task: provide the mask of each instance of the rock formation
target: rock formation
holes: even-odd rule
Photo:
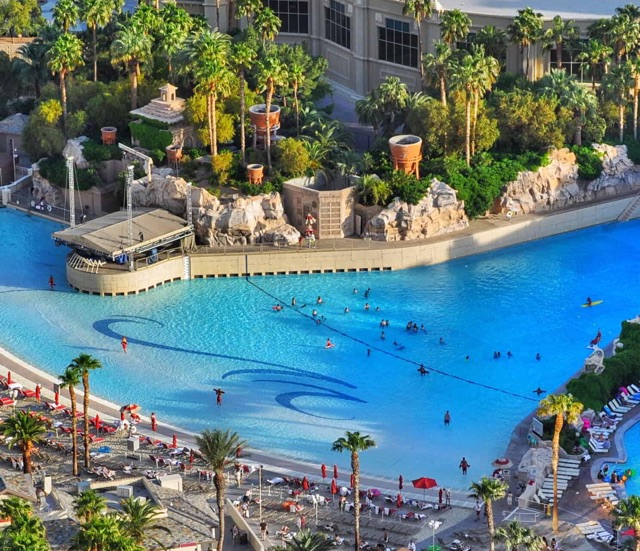
[[[300,234],[287,220],[279,193],[266,194],[250,197],[239,197],[227,202],[222,202],[202,188],[192,187],[192,213],[198,244],[210,246],[229,246],[262,243],[297,244]],[[187,184],[185,180],[169,175],[166,171],[158,172],[154,171],[152,181],[148,183],[146,178],[135,182],[132,187],[134,205],[163,208],[179,216],[186,217],[186,202]]]
[[[416,206],[396,200],[369,221],[364,233],[375,240],[388,241],[409,240],[432,237],[464,229],[469,225],[464,209],[464,202],[457,199],[455,190],[446,184],[434,179],[425,197]]]
[[[84,157],[83,148],[83,143],[89,139],[85,136],[81,136],[76,138],[67,140],[67,143],[62,152],[62,156],[66,158],[70,156],[73,157],[77,168],[84,169],[88,168],[89,164]]]
[[[579,180],[575,155],[568,149],[553,150],[549,153],[550,163],[534,172],[521,172],[515,181],[506,185],[501,196],[497,198],[491,210],[495,214],[511,212],[515,214],[522,214],[559,209],[578,203],[629,193],[640,188],[640,170],[628,159],[626,146],[614,146],[596,144],[592,147],[603,156],[603,173],[597,180],[586,182]]]

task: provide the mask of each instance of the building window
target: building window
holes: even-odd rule
[[[592,81],[592,70],[593,72],[593,81],[597,83],[601,82],[604,72],[603,65],[599,64],[593,70],[589,64],[585,65],[578,58],[581,52],[584,41],[579,41],[570,48],[565,44],[562,49],[562,61],[561,68],[568,73],[577,77],[578,81],[584,83],[588,83]],[[550,69],[558,69],[558,53],[556,48],[550,49]]]
[[[309,0],[268,0],[264,3],[275,12],[282,22],[280,32],[286,33],[305,34],[309,33]]]
[[[390,19],[385,19],[385,27],[378,27],[378,37],[379,59],[385,61],[401,65],[418,68],[418,39],[417,34],[410,33],[410,24],[406,22]]]
[[[325,8],[326,38],[331,41],[348,49],[351,49],[351,18],[345,14],[345,5],[334,0],[331,0],[330,6]]]

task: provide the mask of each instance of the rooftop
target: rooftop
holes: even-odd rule
[[[551,19],[556,15],[577,20],[586,19],[591,20],[614,15],[616,7],[622,7],[630,2],[623,0],[612,0],[608,1],[596,0],[531,0],[524,2],[517,0],[440,0],[445,11],[459,9],[469,14],[481,14],[508,17],[515,17],[519,9],[523,9],[528,6],[541,13],[547,19]]]
[[[20,135],[30,117],[21,113],[17,113],[0,121],[0,133],[7,134]]]
[[[185,108],[185,100],[176,96],[177,88],[169,83],[160,88],[160,97],[154,99],[147,105],[134,110],[130,111],[130,115],[140,116],[148,119],[155,120],[168,124],[176,124],[181,122],[185,119],[182,114]]]

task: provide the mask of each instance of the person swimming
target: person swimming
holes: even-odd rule
[[[590,296],[588,298],[587,296],[586,302],[587,306],[591,307],[593,302]]]
[[[422,376],[429,374],[429,371],[421,364],[419,368],[417,370],[420,374]]]
[[[507,352],[507,357],[510,358],[514,357],[513,356],[512,352],[510,351]]]
[[[544,393],[546,393],[546,390],[544,390],[539,387],[532,392],[535,393],[539,396]]]
[[[370,309],[370,307],[369,303],[365,303],[364,308],[365,311],[369,311]]]
[[[312,317],[314,317],[315,318],[318,314],[317,310],[314,309],[312,312]]]
[[[334,343],[331,342],[330,338],[328,338],[325,345],[325,349],[333,348],[335,346]]]
[[[440,345],[444,345],[446,344],[443,338],[444,337],[440,337],[439,342]]]
[[[346,314],[350,313],[350,311],[349,307],[345,307],[344,312]]]
[[[536,360],[539,361],[541,360],[541,356],[540,353],[537,353],[536,356]]]
[[[321,305],[323,302],[323,300],[321,296],[318,296],[316,302],[316,304]]]

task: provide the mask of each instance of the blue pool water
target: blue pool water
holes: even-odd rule
[[[635,475],[628,479],[625,484],[627,495],[640,495],[640,423],[637,423],[627,431],[624,436],[624,444],[627,454],[627,462],[623,464],[609,464],[610,469],[620,469],[624,471],[631,469],[635,471]]]
[[[60,226],[6,209],[0,212],[0,346],[54,374],[61,373],[70,360],[83,351],[101,359],[105,368],[93,376],[92,391],[116,403],[140,402],[146,414],[155,411],[160,422],[170,422],[195,431],[214,427],[233,428],[257,448],[347,467],[349,458],[330,452],[331,443],[347,430],[369,433],[379,445],[362,456],[363,471],[396,477],[434,476],[442,484],[465,488],[471,480],[492,470],[490,463],[503,454],[514,426],[536,406],[534,388],[553,390],[580,368],[588,352],[585,347],[600,327],[605,343],[617,335],[621,320],[637,315],[640,294],[638,222],[603,226],[432,267],[393,272],[298,276],[180,282],[138,296],[101,298],[65,290],[65,248],[55,248],[49,234]],[[318,294],[325,299],[319,310],[327,319],[327,326],[317,326],[308,317]],[[289,304],[293,295],[304,309],[273,312],[274,299],[265,291]],[[411,334],[404,331],[408,319],[425,325],[430,333]],[[460,474],[458,464],[464,454],[472,465],[467,479]],[[416,370],[420,362],[441,372],[421,377]],[[216,407],[213,386],[225,389],[223,407]],[[595,308],[580,308],[586,296],[605,301]],[[380,319],[391,320],[384,342],[380,339]],[[364,291],[371,287],[370,312],[364,312]],[[129,353],[125,355],[118,344],[122,334],[128,337]],[[49,273],[59,282],[55,293],[47,289]],[[451,411],[451,426],[443,427],[444,411]],[[327,337],[337,344],[332,350],[323,349]],[[492,352],[500,350],[503,358],[494,361]]]

